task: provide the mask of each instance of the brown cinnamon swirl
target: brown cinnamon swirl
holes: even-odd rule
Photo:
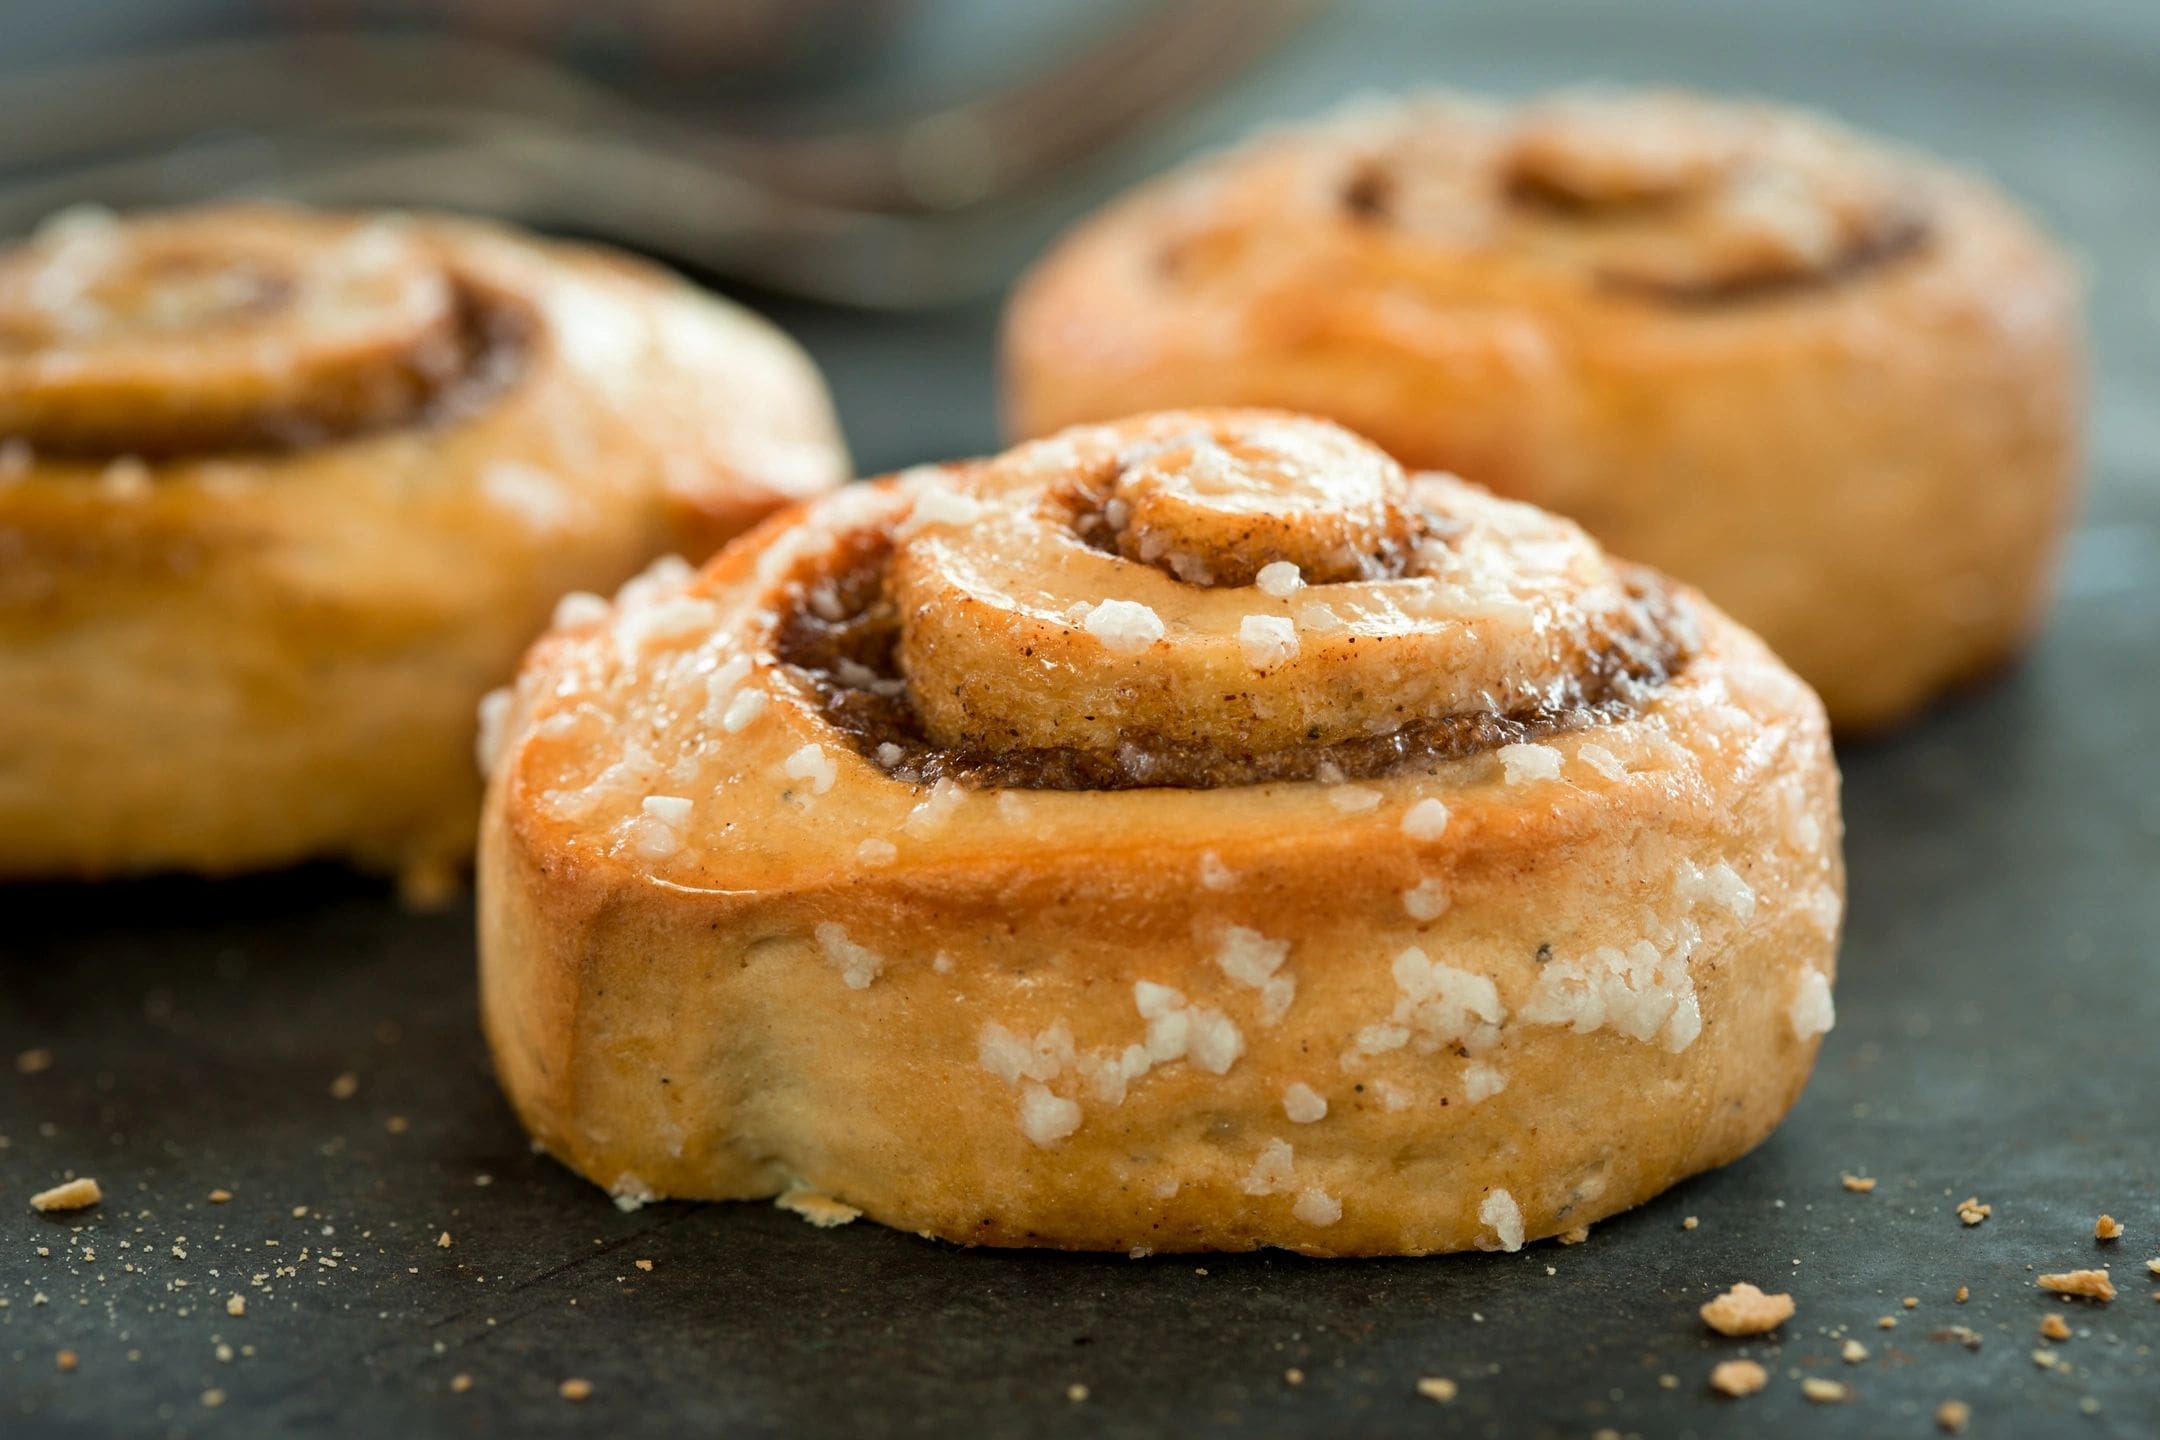
[[[216,873],[332,855],[400,873],[429,890],[469,854],[478,799],[470,762],[473,703],[506,674],[562,593],[615,585],[661,553],[703,554],[781,504],[836,484],[847,468],[820,381],[799,352],[764,324],[628,260],[447,219],[323,215],[268,207],[230,207],[132,217],[71,213],[0,257],[0,694],[0,876],[71,876],[173,868]]]
[[[1443,97],[1362,108],[1198,163],[1114,206],[1054,250],[1020,291],[1007,320],[1006,380],[1012,425],[1023,436],[1166,404],[1274,404],[1341,420],[1415,467],[1448,468],[1577,519],[1613,551],[1694,583],[1761,635],[1821,693],[1841,730],[1880,729],[2015,652],[2037,625],[2075,486],[2082,387],[2076,280],[2063,256],[1997,193],[1939,164],[1794,111],[1680,95],[1583,93],[1504,107]]]
[[[1606,556],[1573,525],[1441,475],[1413,475],[1336,426],[1265,411],[1167,413],[1065,432],[983,462],[919,469],[782,515],[693,574],[660,575],[543,641],[494,717],[480,890],[484,1018],[506,1090],[538,1141],[624,1200],[823,1195],[891,1224],[968,1243],[1163,1250],[1285,1246],[1316,1254],[1408,1253],[1517,1244],[1605,1216],[1758,1142],[1795,1099],[1827,1023],[1842,892],[1836,781],[1819,704],[1761,645],[1685,588]]]

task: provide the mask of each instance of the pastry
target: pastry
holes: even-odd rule
[[[0,258],[0,764],[0,876],[85,877],[168,869],[217,874],[338,856],[433,892],[470,855],[480,794],[471,763],[474,704],[505,678],[565,592],[612,587],[666,552],[701,557],[775,508],[840,482],[848,468],[820,378],[791,342],[746,313],[624,258],[449,219],[340,216],[269,207],[226,207],[132,217],[72,212]]]
[[[1606,556],[1572,524],[1441,475],[1415,475],[1336,425],[1262,411],[1168,413],[1068,431],[983,462],[923,468],[783,513],[694,573],[661,574],[542,640],[492,714],[479,881],[483,1015],[502,1083],[537,1142],[624,1201],[771,1197],[821,1219],[849,1213],[961,1243],[1159,1251],[1282,1247],[1328,1256],[1507,1248],[1598,1220],[1754,1146],[1795,1101],[1828,1025],[1842,889],[1837,781],[1820,704],[1764,647],[1685,587]]]
[[[1410,467],[1447,469],[1578,520],[1610,550],[1691,582],[1770,643],[1821,695],[1841,734],[1883,729],[2014,655],[2039,625],[2077,481],[2082,387],[2077,282],[2065,257],[1995,190],[1939,164],[1793,111],[1670,95],[1569,94],[1511,107],[1440,98],[1367,107],[1202,161],[1115,205],[1060,244],[1021,288],[1008,316],[1005,366],[1010,422],[1022,436],[1170,404],[1271,404],[1331,417],[1379,442]]]

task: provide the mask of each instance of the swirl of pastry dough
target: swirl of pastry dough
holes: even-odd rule
[[[1146,415],[848,489],[775,518],[694,573],[676,566],[565,617],[487,711],[490,776],[479,883],[483,1015],[505,1090],[540,1144],[623,1199],[773,1197],[823,1223],[861,1213],[964,1243],[1168,1250],[1283,1245],[1322,1255],[1507,1247],[1584,1225],[1755,1143],[1790,1104],[1827,1026],[1842,892],[1834,772],[1819,704],[1759,643],[1684,588],[1602,554],[1572,525],[1441,475],[1410,475],[1338,427],[1275,412],[1215,410]]]
[[[1443,95],[1364,103],[1194,161],[1115,202],[1056,246],[1013,293],[1003,365],[1015,440],[1158,408],[1263,405],[1337,420],[1416,471],[1449,471],[1576,521],[1607,550],[1691,584],[1770,643],[1822,696],[1836,724],[1855,732],[1885,727],[2001,664],[2034,634],[2078,478],[2083,376],[2076,267],[2003,196],[1954,168],[1800,110],[1672,93],[1570,92],[1505,106]]]
[[[1679,642],[1661,589],[1598,551],[1573,526],[1434,475],[1413,480],[1379,450],[1328,423],[1262,412],[1192,412],[1072,432],[923,486],[896,534],[884,584],[898,629],[897,669],[927,740],[944,749],[1020,764],[1054,757],[1095,785],[1232,783],[1260,775],[1310,775],[1330,763],[1348,773],[1374,774],[1430,749],[1496,744],[1561,727],[1670,664]]]
[[[225,211],[191,211],[125,223],[99,212],[71,212],[47,224],[33,241],[0,258],[0,430],[45,453],[166,455],[311,444],[408,420],[466,375],[486,349],[483,327],[500,343],[511,322],[505,297],[483,301],[406,228],[387,220],[363,227],[296,211],[264,211],[247,227],[235,227]]]

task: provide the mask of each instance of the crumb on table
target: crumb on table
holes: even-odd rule
[[[1754,1394],[1767,1387],[1768,1373],[1761,1364],[1751,1360],[1729,1360],[1720,1363],[1713,1368],[1710,1379],[1711,1387],[1720,1393],[1737,1398]]]
[[[1942,1401],[1936,1412],[1936,1424],[1945,1432],[1955,1435],[1962,1434],[1969,1423],[1971,1414],[1970,1406],[1964,1402],[1953,1399]]]
[[[2101,1241],[2111,1241],[2119,1239],[2125,1231],[2123,1225],[2109,1214],[2102,1213],[2097,1219],[2094,1230],[2095,1239]]]
[[[1824,1404],[1843,1403],[1849,1401],[1854,1393],[1851,1387],[1842,1382],[1816,1377],[1806,1377],[1801,1382],[1802,1393],[1811,1403]]]
[[[1699,1308],[1705,1323],[1719,1333],[1729,1336],[1746,1336],[1768,1333],[1793,1316],[1796,1307],[1790,1294],[1767,1294],[1752,1284],[1741,1282]]]
[[[62,1212],[83,1209],[99,1204],[103,1197],[98,1181],[91,1177],[79,1177],[33,1195],[30,1202],[33,1208],[42,1213]]]
[[[1963,1224],[1969,1227],[1978,1225],[1992,1215],[1992,1206],[1978,1202],[1977,1197],[1969,1197],[1956,1207],[1956,1213]]]
[[[1841,1184],[1845,1190],[1857,1193],[1869,1193],[1875,1189],[1878,1182],[1874,1177],[1865,1177],[1845,1172],[1841,1177]]]
[[[1460,1392],[1456,1381],[1443,1377],[1422,1377],[1416,1383],[1416,1391],[1420,1396],[1442,1403],[1452,1402]]]
[[[2041,1274],[2036,1281],[2039,1288],[2058,1294],[2081,1297],[2106,1302],[2115,1298],[2116,1291],[2108,1272],[2102,1269],[2080,1269],[2066,1272]]]

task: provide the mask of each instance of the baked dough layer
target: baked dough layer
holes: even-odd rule
[[[848,468],[822,383],[802,353],[766,323],[629,259],[448,219],[339,216],[257,206],[133,217],[71,215],[0,259],[0,751],[0,876],[92,876],[169,868],[219,874],[335,855],[433,887],[471,855],[479,794],[472,763],[473,705],[508,674],[565,591],[612,588],[661,553],[705,554],[779,505],[838,484]]]
[[[1271,405],[1328,416],[1377,441],[1412,468],[1446,469],[1578,520],[1613,551],[1693,583],[1768,643],[1820,693],[1841,733],[1884,729],[2017,653],[2039,625],[2079,474],[2083,371],[2077,280],[2067,259],[1992,187],[1794,110],[1661,94],[1555,95],[1510,108],[1447,96],[1365,106],[1201,160],[1116,203],[1061,242],[1022,285],[1007,316],[1004,366],[1009,425],[1021,437],[1167,405]]]
[[[1317,422],[1237,412],[1158,416],[1071,432],[980,464],[926,468],[784,513],[695,572],[661,571],[536,645],[514,690],[493,705],[479,895],[483,1016],[505,1091],[540,1144],[624,1201],[825,1195],[891,1225],[964,1243],[1162,1251],[1286,1247],[1321,1256],[1510,1248],[1616,1213],[1759,1143],[1798,1096],[1828,1025],[1843,888],[1837,779],[1819,702],[1755,639],[1685,588],[1645,623],[1678,632],[1670,672],[1633,679],[1614,703],[1576,704],[1567,678],[1595,665],[1609,619],[1633,612],[1628,576],[1571,525],[1444,477],[1385,477],[1387,501],[1425,535],[1399,574],[1302,586],[1263,566],[1253,584],[1199,585],[1060,529],[1055,500],[1075,476],[1170,477],[1223,503],[1170,525],[1190,559],[1237,552],[1223,509],[1282,515],[1283,455],[1337,455],[1349,437]],[[972,674],[1006,715],[971,738],[1023,731],[1129,665],[1131,718],[1144,719],[1251,633],[1295,639],[1247,655],[1245,684],[1260,710],[1340,689],[1337,663],[1354,647],[1370,729],[1395,726],[1400,695],[1440,711],[1477,706],[1494,685],[1547,694],[1563,713],[1529,737],[1360,777],[1099,790],[962,784],[832,723],[833,690],[780,652],[791,617],[806,609],[841,625],[851,610],[827,584],[868,533],[892,544],[885,588],[914,598],[896,622],[948,636],[977,616],[961,673],[934,657],[904,663],[909,701]],[[1175,706],[1227,752],[1246,722]],[[1448,676],[1386,663],[1456,646]]]

